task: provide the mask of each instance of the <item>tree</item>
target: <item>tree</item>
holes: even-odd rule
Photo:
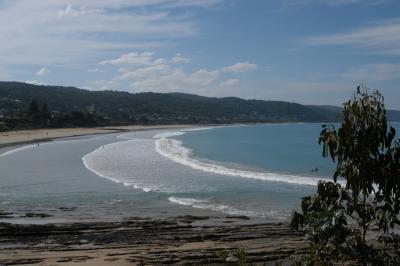
[[[34,99],[30,102],[29,107],[29,111],[28,109],[29,114],[35,114],[39,113],[39,105],[37,100]]]
[[[319,140],[323,147],[322,156],[331,158],[336,164],[336,169],[333,176],[333,182],[320,182],[315,196],[302,198],[302,213],[294,212],[292,220],[292,227],[298,228],[304,226],[311,243],[308,261],[314,264],[329,264],[330,259],[337,260],[352,258],[364,264],[371,263],[375,264],[400,262],[400,255],[397,248],[397,253],[388,251],[389,245],[398,245],[399,236],[394,231],[395,225],[400,225],[399,215],[400,209],[400,141],[395,139],[396,132],[394,128],[388,128],[383,96],[377,91],[370,92],[364,87],[357,87],[357,91],[352,98],[344,104],[343,115],[343,122],[337,131],[334,126],[323,125]],[[366,238],[372,225],[378,230],[379,240],[383,242],[385,249],[379,249],[367,243]]]
[[[45,103],[42,103],[41,108],[41,113],[46,114],[50,113],[49,112],[48,106],[47,103],[43,102]]]

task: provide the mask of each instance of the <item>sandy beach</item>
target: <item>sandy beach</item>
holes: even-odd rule
[[[2,147],[15,145],[27,143],[36,142],[47,141],[53,139],[69,137],[81,136],[97,134],[104,134],[117,132],[132,131],[143,130],[158,129],[179,128],[183,128],[191,126],[189,125],[151,125],[147,126],[143,125],[134,125],[130,126],[103,127],[89,128],[66,128],[48,129],[26,130],[14,131],[0,132],[0,148]]]

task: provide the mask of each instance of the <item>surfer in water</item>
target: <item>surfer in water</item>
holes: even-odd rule
[[[311,171],[311,172],[315,172],[316,174],[318,171],[318,167],[316,167],[316,168]]]

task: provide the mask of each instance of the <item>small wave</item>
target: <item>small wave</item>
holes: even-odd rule
[[[110,144],[108,144],[100,147],[82,157],[82,160],[85,167],[92,172],[99,176],[107,179],[112,181],[116,183],[122,184],[125,186],[131,186],[133,185],[115,178],[110,177],[103,174],[93,168],[90,167],[88,163],[88,156],[92,155],[91,154],[103,149]]]
[[[106,175],[97,170],[93,167],[91,167],[89,161],[89,157],[96,153],[101,151],[112,145],[118,144],[121,142],[116,142],[110,144],[104,145],[85,155],[82,158],[83,163],[86,168],[90,171],[99,176],[109,180],[116,183],[121,184],[126,187],[131,187],[135,189],[141,190],[144,192],[157,192],[161,191],[156,187],[153,187],[149,185],[145,184],[136,183],[123,180]],[[135,140],[129,140],[132,141],[137,141]]]
[[[152,137],[156,139],[162,138],[166,138],[176,136],[184,135],[185,133],[182,131],[170,131],[168,132],[164,132],[157,134],[154,136]]]
[[[135,188],[136,189],[142,190],[144,192],[159,192],[159,189],[158,189],[154,187],[150,187],[149,185],[139,184],[131,184],[128,186],[131,186]]]
[[[0,154],[0,157],[2,157],[10,155],[15,153],[21,151],[33,148],[37,146],[36,144],[34,145],[28,145],[16,148],[5,152]]]
[[[162,138],[167,138],[176,136],[180,136],[186,134],[186,132],[194,131],[205,130],[213,129],[213,127],[200,127],[198,128],[192,128],[175,130],[171,131],[172,130],[166,131],[162,131],[161,133],[158,129],[157,131],[160,133],[158,133],[152,137],[155,139]],[[117,137],[118,139],[129,140],[135,139],[139,139],[137,136],[137,132],[128,132],[130,133],[125,133],[118,136]],[[143,138],[146,139],[148,138]]]
[[[309,185],[316,186],[319,180],[329,180],[325,179],[312,177],[283,174],[263,172],[259,172],[236,169],[214,164],[203,162],[193,158],[191,150],[183,146],[181,141],[173,139],[161,138],[155,141],[156,151],[165,157],[173,161],[190,167],[194,169],[217,174],[247,178],[278,182],[284,182],[292,184]]]
[[[234,215],[242,215],[254,217],[263,217],[276,216],[278,213],[273,211],[269,212],[262,212],[250,211],[240,210],[234,207],[222,204],[216,203],[212,203],[208,200],[204,200],[189,198],[182,198],[171,196],[168,200],[173,203],[186,206],[190,206],[194,208],[210,210],[229,214]]]
[[[182,131],[186,132],[195,131],[210,130],[216,128],[214,127],[197,127],[199,128],[195,128],[183,129]],[[221,127],[230,127],[228,126],[218,126]]]
[[[186,134],[186,132],[196,131],[207,130],[213,129],[215,127],[200,127],[196,128],[182,129],[178,131],[172,131],[162,132],[153,136],[154,139],[167,138],[176,136],[180,136]]]

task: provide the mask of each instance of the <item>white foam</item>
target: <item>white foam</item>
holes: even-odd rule
[[[0,153],[0,157],[2,157],[10,155],[15,153],[21,151],[33,148],[37,146],[36,144],[34,145],[28,145],[16,148],[5,152],[1,154]]]
[[[157,188],[153,187],[149,187],[149,185],[137,184],[130,184],[130,186],[134,187],[136,189],[142,190],[144,192],[158,192],[159,190]]]
[[[171,196],[168,200],[173,203],[180,204],[178,205],[190,206],[194,208],[211,210],[225,213],[233,215],[243,215],[248,216],[259,217],[276,216],[277,212],[260,212],[252,211],[240,210],[234,207],[222,204],[216,203],[212,203],[208,200],[204,200],[189,198],[182,198]]]
[[[129,167],[133,167],[130,160],[135,161],[135,159],[129,157],[128,154],[135,154],[142,159],[147,160],[142,158],[143,153],[131,153],[131,147],[137,147],[136,143],[142,143],[144,139],[131,139],[131,140],[116,142],[102,146],[83,156],[82,159],[84,165],[88,170],[101,177],[122,185],[126,187],[129,187],[147,192],[166,192],[168,193],[173,192],[166,188],[162,188],[155,183],[147,182],[144,180],[136,180],[127,172],[121,175],[121,172],[115,170],[120,170],[120,164],[112,165],[113,170],[107,169],[110,165],[106,168],[100,166],[105,162],[117,162],[121,163],[121,159],[127,162]],[[149,148],[151,147],[152,141],[148,139],[144,141],[149,142]]]
[[[183,129],[182,131],[188,132],[193,131],[197,131],[208,130],[216,128],[214,127],[197,127],[199,128],[195,128]],[[230,126],[218,126],[221,127],[232,127]]]
[[[124,185],[128,185],[123,183],[125,182],[122,181],[117,179],[104,175],[101,173],[97,171],[93,168],[91,168],[87,162],[87,157],[90,153],[82,157],[82,162],[83,160],[84,165],[86,168],[94,173],[99,176],[105,178],[114,182],[123,184]]]
[[[149,192],[156,191],[156,189],[147,187],[145,186],[141,186],[141,185],[129,182],[126,182],[113,177],[107,176],[94,169],[89,166],[85,157],[90,154],[88,154],[81,158],[86,168],[97,175],[104,178],[127,187],[132,187],[135,189],[141,190],[144,192]]]
[[[95,169],[89,166],[88,159],[90,155],[102,150],[106,147],[113,144],[108,144],[98,148],[82,157],[82,160],[85,167],[92,172],[99,176],[114,182],[120,184],[121,184],[127,187],[133,187],[137,189],[142,189],[135,184],[123,181],[116,178],[111,177],[103,174]]]
[[[182,131],[167,131],[169,132],[164,132],[157,134],[154,136],[152,137],[156,139],[162,138],[166,138],[176,136],[184,135],[185,133]]]
[[[264,172],[259,172],[230,168],[220,165],[204,162],[193,158],[191,150],[183,146],[181,141],[173,139],[161,138],[155,141],[156,152],[177,163],[190,167],[194,169],[217,174],[247,178],[278,182],[284,182],[292,184],[309,185],[316,186],[319,180],[329,181],[330,180],[320,178],[294,175],[274,173]]]
[[[178,131],[172,131],[162,132],[157,134],[152,137],[155,139],[163,138],[167,138],[171,137],[184,135],[187,132],[194,131],[209,130],[215,128],[213,127],[200,127],[196,128],[182,129]]]

